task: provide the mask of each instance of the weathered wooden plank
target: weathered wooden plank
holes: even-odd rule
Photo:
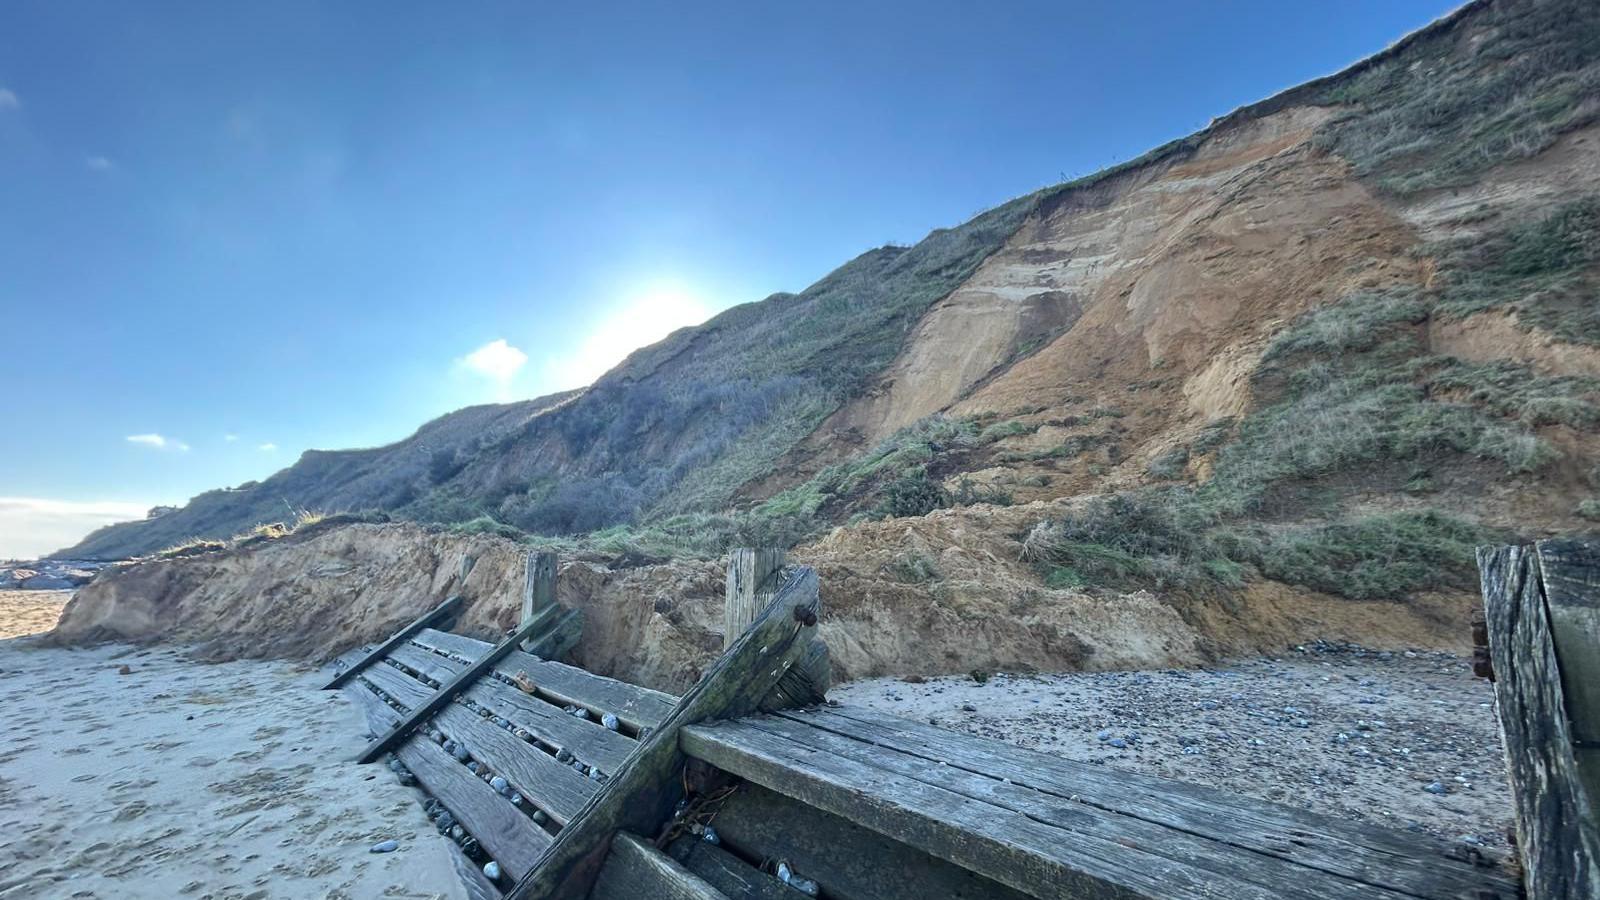
[[[470,833],[512,878],[517,878],[531,869],[551,838],[524,813],[512,805],[437,745],[424,739],[405,741],[394,753],[429,792],[447,807],[466,831]]]
[[[391,636],[377,648],[335,676],[324,686],[323,690],[338,689],[361,671],[385,656],[395,648],[409,641],[411,637],[432,624],[441,623],[458,612],[462,604],[462,599],[458,594],[448,598]]]
[[[803,876],[818,881],[830,900],[1028,900],[1028,896],[980,875],[824,811],[747,782],[724,803],[713,822],[723,842],[749,858],[785,859]]]
[[[439,711],[432,720],[443,733],[464,745],[470,755],[507,779],[516,790],[562,825],[566,824],[598,789],[598,784],[540,749],[530,745],[459,704],[451,703]],[[393,696],[397,702],[410,706],[424,702],[432,694],[426,687],[388,665],[374,667],[361,677]],[[418,734],[415,739],[428,740],[425,736]]]
[[[963,734],[858,707],[834,706],[812,710],[787,711],[781,715],[907,754],[996,777],[1073,802],[1113,812],[1344,877],[1419,896],[1474,897],[1483,889],[1502,897],[1515,897],[1516,882],[1501,871],[1484,869],[1446,855],[1447,846],[1428,836],[1406,834],[1277,805],[1184,782],[1133,773],[1110,771],[985,738]]]
[[[786,553],[780,549],[754,549],[742,548],[731,551],[726,577],[723,644],[724,649],[730,648],[737,639],[759,616],[771,599],[786,559]]]
[[[654,727],[671,713],[678,699],[671,695],[591,673],[579,668],[513,651],[495,665],[494,671],[508,678],[523,672],[536,683],[540,691],[561,703],[579,705],[596,711],[613,713],[630,729]],[[425,628],[412,641],[429,649],[476,661],[490,646],[486,642]]]
[[[1040,898],[1122,897],[1275,900],[1292,895],[1292,886],[1269,886],[1245,878],[1203,869],[1166,846],[1096,828],[1089,814],[1063,801],[1052,823],[858,760],[803,745],[745,722],[722,722],[685,728],[681,744],[691,755],[737,775]],[[1394,900],[1396,894],[1371,890],[1359,895]]]
[[[483,678],[464,691],[464,696],[530,732],[540,741],[558,750],[565,749],[585,764],[598,766],[602,772],[609,774],[621,766],[636,744],[635,740],[604,728],[594,717],[580,719],[564,712],[562,708],[491,678]],[[433,666],[431,677],[443,682],[468,665],[413,647],[396,649],[392,659],[419,671],[425,666]]]
[[[1283,858],[1261,854],[1027,788],[1001,776],[985,774],[895,751],[792,719],[777,717],[754,717],[741,720],[740,725],[759,729],[823,753],[858,762],[1014,812],[1071,833],[1138,848],[1199,872],[1209,873],[1224,881],[1246,882],[1277,893],[1285,900],[1402,900],[1417,895],[1397,893],[1372,884],[1305,867]]]
[[[1577,768],[1546,605],[1545,591],[1539,576],[1538,553],[1527,547],[1480,548],[1477,553],[1495,676],[1494,685],[1529,900],[1600,896],[1600,838],[1589,815],[1591,808]]]
[[[1545,540],[1535,544],[1556,659],[1560,670],[1566,710],[1575,746],[1575,760],[1590,804],[1590,824],[1600,828],[1600,544],[1569,540]]]
[[[557,568],[557,553],[550,551],[529,552],[526,562],[524,587],[520,622],[525,623],[555,603],[555,587]],[[525,652],[534,653],[534,649],[525,642],[521,649]],[[538,655],[555,655],[543,653]]]
[[[701,838],[685,835],[672,842],[667,851],[668,855],[713,887],[730,897],[742,900],[797,900],[800,895],[771,875],[759,870],[718,846],[708,843]],[[858,853],[860,848],[850,847],[850,854]],[[928,896],[918,900],[932,900]]]
[[[515,878],[526,872],[552,840],[527,817],[432,742],[420,740],[403,742],[395,754],[429,792],[446,806],[466,830]],[[403,716],[381,700],[364,684],[357,682],[346,685],[345,692],[360,705],[374,729],[379,730],[402,720]]]
[[[595,882],[591,900],[730,900],[726,896],[677,862],[628,832],[618,832],[611,841],[610,852]]]
[[[357,762],[363,764],[372,762],[406,738],[414,728],[452,700],[459,693],[489,671],[495,662],[514,649],[516,645],[550,626],[558,614],[558,610],[552,606],[531,622],[522,624],[517,631],[442,686],[427,702],[416,708],[392,731],[373,742],[358,756]]]
[[[772,592],[780,582],[787,555],[780,549],[759,549],[740,548],[732,551],[727,568],[724,613],[724,648],[730,647],[772,599]],[[811,645],[775,688],[764,705],[767,709],[780,709],[811,704],[823,700],[831,683],[831,659],[826,645],[819,639],[814,639]]]
[[[745,715],[755,709],[814,637],[819,586],[813,569],[797,566],[756,623],[709,670],[666,719],[646,737],[608,784],[559,836],[531,877],[518,883],[510,895],[523,900],[577,900],[585,895],[598,871],[609,836],[622,829],[654,834],[683,794],[679,775],[685,760],[678,744],[679,732],[687,724],[716,717]]]
[[[564,610],[554,627],[535,644],[529,644],[526,652],[544,659],[555,661],[566,657],[577,644],[581,638],[584,619],[582,611],[577,609]]]
[[[498,886],[487,878],[480,867],[470,859],[452,842],[452,864],[463,886],[469,900],[499,900],[503,896]]]

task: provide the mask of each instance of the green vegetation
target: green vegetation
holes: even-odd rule
[[[1326,126],[1318,137],[1323,144],[1351,161],[1361,174],[1374,175],[1387,189],[1403,193],[1464,184],[1490,166],[1534,155],[1550,146],[1560,135],[1600,119],[1600,4],[1578,3],[1500,3],[1484,6],[1472,14],[1473,21],[1491,29],[1489,38],[1476,44],[1468,28],[1443,28],[1419,37],[1392,57],[1368,66],[1353,76],[1333,80],[1314,92],[1316,102],[1350,105],[1348,113]]]
[[[1587,519],[1595,521],[1600,521],[1600,499],[1592,498],[1586,498],[1578,504],[1575,511],[1580,516]]]
[[[1594,302],[1600,287],[1593,268],[1600,259],[1600,197],[1590,195],[1567,202],[1540,219],[1447,248],[1441,254],[1442,295],[1436,310],[1444,316],[1463,317],[1489,308],[1514,312],[1520,325],[1537,327],[1569,342],[1600,345],[1600,306]]]
[[[1019,420],[1007,420],[987,426],[978,434],[978,442],[982,444],[991,444],[1006,437],[1021,434],[1031,434],[1036,432],[1040,426],[1036,424],[1025,423]]]
[[[1235,543],[1236,552],[1270,578],[1353,599],[1382,599],[1403,597],[1423,589],[1469,588],[1473,583],[1474,545],[1485,537],[1481,530],[1455,518],[1431,511],[1392,513],[1288,530]]]
[[[1414,494],[1432,490],[1432,469],[1465,458],[1491,462],[1514,474],[1536,471],[1559,455],[1531,429],[1555,423],[1588,430],[1600,423],[1600,378],[1549,377],[1512,362],[1472,363],[1429,354],[1423,328],[1441,297],[1407,288],[1355,292],[1302,318],[1276,338],[1263,356],[1262,384],[1277,384],[1278,397],[1239,422],[1212,422],[1190,448],[1175,448],[1151,463],[1153,477],[1175,476],[1191,453],[1218,449],[1213,477],[1197,489],[1151,487],[1098,500],[1078,512],[1039,524],[1024,540],[1025,552],[1050,586],[1153,587],[1197,591],[1240,583],[1248,566],[1270,578],[1354,599],[1395,598],[1436,587],[1470,587],[1473,543],[1492,537],[1468,522],[1431,510],[1356,515],[1341,512],[1342,478],[1355,485],[1389,477]],[[1575,252],[1521,239],[1525,268],[1573,258]],[[1312,525],[1270,526],[1264,523],[1281,512],[1304,518],[1309,496],[1330,518]],[[1600,515],[1600,505],[1591,500],[1579,508]],[[1562,233],[1574,219],[1559,212]]]

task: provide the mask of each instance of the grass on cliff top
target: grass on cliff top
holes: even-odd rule
[[[1567,132],[1600,120],[1600,5],[1587,0],[1556,2],[1504,2],[1489,4],[1458,26],[1418,39],[1394,57],[1327,86],[1315,100],[1352,108],[1321,130],[1318,142],[1351,161],[1360,174],[1375,176],[1389,190],[1406,193],[1465,184],[1490,166],[1538,154]]]

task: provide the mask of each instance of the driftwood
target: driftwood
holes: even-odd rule
[[[1580,554],[1564,542],[1548,554],[1525,547],[1480,548],[1478,556],[1495,680],[1494,684],[1529,898],[1535,900],[1600,897],[1600,839],[1574,750],[1574,730],[1567,719],[1571,711],[1564,690],[1565,678],[1552,634],[1552,608],[1580,611],[1595,600],[1593,554]],[[1583,651],[1582,639],[1567,643],[1568,659]]]

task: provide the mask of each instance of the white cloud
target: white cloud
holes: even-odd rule
[[[277,444],[270,442],[259,444],[258,449],[263,452],[275,452],[278,448]]]
[[[497,339],[486,344],[469,353],[458,361],[461,366],[493,381],[503,392],[529,359],[524,352],[508,343],[505,339]]]
[[[228,433],[224,435],[224,441],[230,443],[239,441],[239,435],[232,433]]]
[[[132,443],[157,449],[168,449],[183,452],[189,451],[190,447],[183,441],[166,437],[157,433],[145,433],[126,436],[125,440]]]
[[[143,518],[152,504],[117,502],[77,502],[34,498],[0,497],[0,557],[31,559],[74,544],[95,528],[116,522]]]
[[[86,158],[85,163],[88,169],[97,172],[108,172],[114,168],[112,161],[106,157],[97,155],[91,155]]]
[[[0,110],[11,110],[20,109],[21,103],[19,99],[15,93],[8,89],[0,88]]]
[[[710,316],[710,308],[681,288],[674,286],[661,286],[644,291],[635,299],[617,308],[596,324],[571,353],[553,357],[547,362],[548,373],[553,385],[559,388],[572,388],[590,384],[638,348],[657,342],[679,328],[702,323]]]

